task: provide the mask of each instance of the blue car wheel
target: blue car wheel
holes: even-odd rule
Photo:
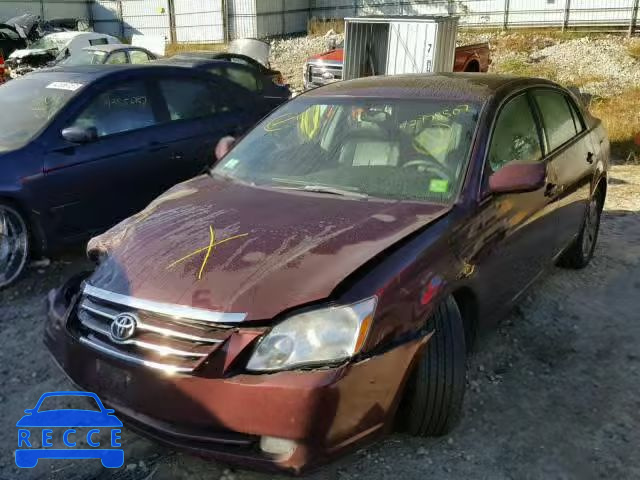
[[[26,450],[16,450],[15,455],[15,462],[18,467],[23,468],[34,468],[37,464],[39,459],[38,455]]]
[[[105,451],[101,457],[101,461],[102,465],[106,468],[120,468],[124,463],[124,454],[123,450],[116,450],[112,451]]]

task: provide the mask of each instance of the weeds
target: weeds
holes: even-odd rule
[[[630,56],[637,60],[640,60],[640,40],[631,40],[627,46],[627,50]]]
[[[545,78],[553,81],[557,81],[557,73],[555,68],[540,62],[530,62],[525,59],[515,57],[513,58],[506,59],[499,64],[495,64],[495,71],[498,73],[509,74],[519,76],[528,77]]]
[[[632,163],[640,163],[640,114],[640,86],[613,97],[595,100],[591,104],[590,109],[593,114],[601,119],[608,132],[614,156]]]
[[[215,52],[224,51],[227,49],[227,45],[224,43],[198,44],[181,43],[171,43],[166,45],[165,54],[167,57],[181,53],[185,52],[204,51],[208,51]]]
[[[344,33],[344,19],[319,19],[315,17],[308,21],[307,30],[309,35],[315,36],[319,36],[324,35],[331,30],[339,34]]]

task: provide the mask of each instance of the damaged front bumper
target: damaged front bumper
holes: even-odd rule
[[[416,353],[426,342],[425,338],[416,339],[373,357],[331,368],[289,371],[267,374],[248,374],[243,367],[263,329],[235,328],[226,333],[223,343],[189,372],[168,371],[126,361],[96,349],[82,342],[73,325],[77,318],[78,293],[82,280],[82,276],[70,280],[61,288],[51,292],[48,298],[48,318],[45,330],[45,342],[56,362],[73,382],[82,388],[95,392],[134,430],[173,447],[245,467],[273,470],[285,470],[296,473],[323,462],[391,429],[399,397]]]

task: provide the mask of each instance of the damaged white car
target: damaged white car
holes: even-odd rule
[[[6,61],[6,65],[12,78],[18,77],[36,69],[51,66],[86,47],[121,43],[116,37],[104,34],[92,32],[64,31],[46,35],[31,44],[29,48],[15,50]]]

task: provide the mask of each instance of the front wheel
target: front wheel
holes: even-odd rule
[[[9,285],[19,277],[25,268],[29,255],[29,234],[27,224],[21,213],[13,207],[7,204],[0,203],[0,289]]]
[[[580,269],[586,267],[593,256],[597,241],[599,231],[603,202],[602,196],[596,193],[589,202],[581,230],[574,242],[562,255],[559,260],[558,264],[563,267],[575,269]]]
[[[436,309],[430,322],[434,332],[423,355],[419,359],[406,388],[399,412],[399,421],[401,429],[412,435],[421,436],[438,436],[447,434],[453,429],[460,419],[466,386],[466,354],[464,326],[460,311],[453,297],[448,297]]]

